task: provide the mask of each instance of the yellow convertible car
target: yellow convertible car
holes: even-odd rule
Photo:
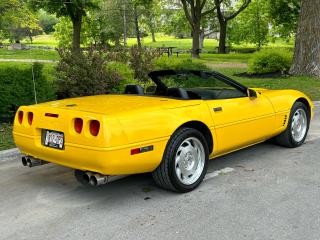
[[[126,175],[151,172],[156,184],[166,189],[179,192],[186,192],[195,189],[202,181],[206,173],[209,160],[272,138],[276,143],[288,147],[298,147],[304,143],[309,127],[310,120],[313,116],[313,104],[305,94],[294,90],[273,90],[248,88],[237,82],[217,72],[187,71],[164,70],[149,73],[154,84],[143,89],[140,85],[127,85],[124,94],[91,96],[61,100],[29,106],[21,106],[16,113],[13,132],[15,143],[23,155],[22,160],[23,165],[31,167],[51,162],[75,169],[75,177],[82,184],[100,185]]]

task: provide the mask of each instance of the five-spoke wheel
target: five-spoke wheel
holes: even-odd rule
[[[207,170],[209,157],[208,146],[205,138],[201,132],[191,128],[181,128],[175,132],[169,141],[167,146],[161,163],[157,169],[152,174],[155,181],[160,187],[179,192],[187,192],[194,189],[202,182]]]
[[[290,116],[287,128],[286,130],[275,138],[276,142],[281,145],[288,147],[292,147],[290,148],[301,146],[304,142],[306,138],[309,129],[310,119],[310,113],[308,108],[304,103],[300,102],[296,102],[293,106],[291,110]]]

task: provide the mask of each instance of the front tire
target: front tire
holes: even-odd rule
[[[310,115],[309,111],[307,107],[304,103],[300,102],[296,102],[293,106],[291,110],[290,116],[287,128],[284,132],[279,135],[275,137],[275,141],[280,145],[291,148],[293,148],[301,146],[305,141],[309,129],[310,119]]]
[[[205,138],[201,132],[191,128],[182,128],[177,130],[175,134],[171,138],[168,143],[161,163],[158,167],[152,174],[153,178],[157,185],[165,189],[177,192],[188,192],[193,190],[198,187],[203,180],[204,177],[208,168],[209,154],[208,146]]]

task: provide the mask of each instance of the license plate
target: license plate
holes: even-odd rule
[[[43,139],[43,145],[49,147],[59,149],[64,149],[64,133],[50,130],[43,130],[43,135],[42,133]]]

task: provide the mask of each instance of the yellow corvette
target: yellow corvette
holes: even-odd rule
[[[299,147],[305,140],[309,127],[310,120],[313,116],[313,103],[304,93],[293,90],[281,90],[251,89],[217,72],[185,71],[178,72],[170,70],[149,73],[154,85],[144,90],[140,85],[127,85],[124,94],[90,96],[56,101],[19,108],[15,116],[13,134],[16,145],[24,155],[22,159],[23,165],[31,167],[50,162],[75,169],[75,175],[78,181],[84,184],[98,185],[106,183],[124,175],[151,172],[157,185],[163,188],[179,192],[186,192],[195,189],[202,181],[206,173],[208,160],[272,138],[278,143],[287,147]],[[202,87],[192,87],[196,84]]]

